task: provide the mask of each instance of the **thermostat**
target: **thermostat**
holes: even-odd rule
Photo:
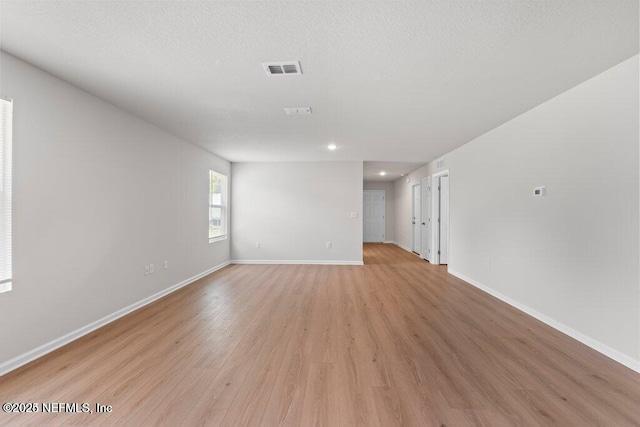
[[[533,196],[536,197],[542,197],[546,196],[546,188],[545,186],[541,186],[539,187],[535,187],[533,191]]]

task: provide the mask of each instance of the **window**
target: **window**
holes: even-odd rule
[[[227,176],[210,170],[209,175],[209,185],[210,189],[209,194],[209,243],[227,238],[227,196],[228,192],[227,185]]]
[[[12,222],[11,216],[12,210],[11,204],[12,200],[11,190],[12,186],[11,180],[12,176],[12,117],[13,101],[0,98],[0,293],[12,290],[12,234],[11,230]]]

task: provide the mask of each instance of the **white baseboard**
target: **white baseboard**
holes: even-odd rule
[[[384,244],[395,244],[395,242],[393,241],[383,241]]]
[[[636,360],[571,328],[529,307],[514,300],[513,299],[451,269],[447,271],[452,275],[468,283],[493,296],[563,333],[614,360],[626,366],[635,371],[640,373],[640,360]]]
[[[392,243],[408,252],[417,256],[418,256],[413,250],[408,247],[405,246],[397,242],[390,242]]]
[[[204,277],[230,264],[229,260],[183,281],[166,289],[115,312],[98,320],[76,330],[16,357],[10,360],[0,364],[0,377],[22,366],[94,331],[95,330],[112,322],[163,297]]]
[[[233,260],[229,263],[234,264],[251,264],[260,265],[265,264],[269,265],[274,264],[283,264],[290,265],[288,264],[299,265],[355,265],[359,266],[364,265],[363,261],[334,261],[330,260],[326,261],[322,260]]]

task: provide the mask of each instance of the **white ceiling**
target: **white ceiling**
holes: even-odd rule
[[[2,1],[1,32],[3,49],[232,161],[359,160],[424,163],[442,155],[552,97],[638,53],[638,0],[574,1],[365,1],[317,2],[77,1]],[[299,59],[304,74],[291,77],[267,77],[261,62]],[[285,116],[283,107],[312,106],[312,116]],[[339,146],[333,153],[325,148],[331,141]]]

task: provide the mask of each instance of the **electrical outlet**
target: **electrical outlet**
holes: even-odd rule
[[[154,274],[155,270],[155,268],[154,264],[150,264],[149,268],[150,272],[150,274]]]
[[[168,261],[166,259],[164,262],[164,268],[166,271],[169,267]]]
[[[147,264],[147,266],[145,266],[145,269],[144,273],[145,275],[149,275],[150,273],[150,268]]]
[[[333,248],[332,247],[332,243],[331,242],[327,242],[326,244],[326,248],[329,249]]]
[[[256,242],[255,244],[255,248],[259,248],[261,247],[261,243],[260,242]]]

